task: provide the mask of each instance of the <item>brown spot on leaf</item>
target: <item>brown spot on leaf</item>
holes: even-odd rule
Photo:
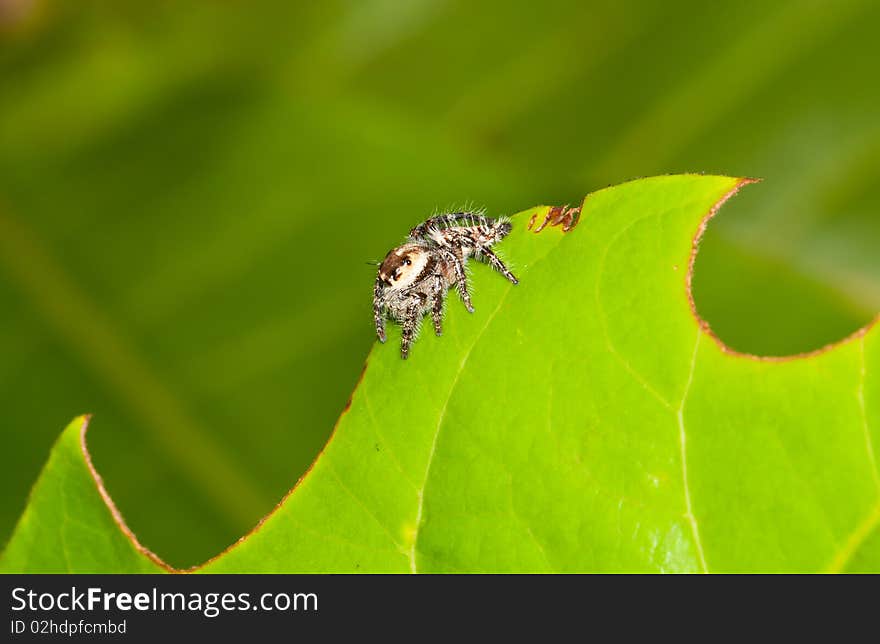
[[[561,225],[563,232],[567,232],[573,229],[577,224],[579,220],[581,211],[581,207],[572,207],[566,206],[560,206],[550,207],[542,222],[535,228],[533,232],[538,233],[548,226],[557,226]],[[533,215],[528,224],[528,229],[531,230],[536,220],[536,215]]]

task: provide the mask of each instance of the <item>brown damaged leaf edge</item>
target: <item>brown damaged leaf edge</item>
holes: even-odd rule
[[[829,344],[812,351],[784,356],[761,356],[738,351],[725,344],[712,330],[708,322],[701,317],[697,309],[692,290],[692,284],[696,258],[699,251],[699,245],[710,221],[714,218],[722,206],[744,186],[761,182],[759,178],[741,178],[732,189],[720,198],[702,220],[693,239],[692,247],[686,279],[686,291],[691,311],[701,330],[715,342],[724,353],[737,358],[741,358],[764,362],[785,362],[807,358],[823,354],[845,344],[859,340],[880,322],[880,314],[866,325],[843,339]]]
[[[212,563],[232,550],[258,532],[265,522],[271,518],[284,504],[310,473],[335,437],[340,423],[345,416],[350,410],[354,394],[359,389],[367,369],[370,360],[366,360],[357,381],[347,402],[335,424],[327,441],[318,454],[303,474],[294,485],[281,499],[271,511],[262,517],[252,529],[235,542],[213,557],[203,563],[180,572],[194,572]]]
[[[274,515],[295,491],[312,470],[335,436],[338,427],[343,417],[349,412],[354,394],[360,385],[366,372],[369,361],[365,361],[360,375],[352,393],[335,424],[327,442],[303,474],[294,485],[281,499],[272,510],[262,517],[254,527],[235,542],[216,555],[201,564],[185,569],[177,569],[165,562],[157,555],[141,544],[134,533],[127,525],[122,515],[104,486],[103,481],[94,466],[87,446],[86,435],[91,415],[85,415],[81,433],[81,449],[83,456],[100,496],[109,510],[115,522],[121,531],[130,541],[136,550],[148,558],[154,563],[168,572],[182,574],[194,572],[208,565],[223,556],[259,531],[263,524]]]
[[[112,515],[114,521],[123,534],[127,537],[137,551],[145,556],[158,566],[170,572],[180,572],[166,563],[154,553],[140,543],[136,536],[127,525],[121,513],[107,491],[99,474],[94,466],[87,445],[86,434],[92,415],[85,415],[83,419],[80,435],[80,446],[84,460],[102,499]]]

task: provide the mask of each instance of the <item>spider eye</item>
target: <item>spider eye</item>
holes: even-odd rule
[[[408,258],[404,260],[405,265],[410,266],[412,263],[412,261]]]

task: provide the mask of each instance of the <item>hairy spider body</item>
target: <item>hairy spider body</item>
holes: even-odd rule
[[[389,316],[402,325],[401,355],[405,360],[425,314],[431,313],[436,334],[441,336],[443,312],[448,288],[455,287],[468,311],[473,313],[465,267],[470,257],[487,262],[514,284],[519,282],[490,248],[511,232],[511,224],[504,218],[492,219],[479,213],[459,212],[433,217],[412,229],[405,244],[391,250],[380,265],[373,292],[373,312],[377,336],[381,342],[386,342],[385,317]]]

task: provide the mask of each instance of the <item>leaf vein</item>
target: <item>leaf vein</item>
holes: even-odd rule
[[[405,470],[393,450],[391,449],[390,444],[379,429],[379,423],[376,417],[369,399],[366,388],[362,393],[362,397],[369,416],[371,420],[374,434],[385,447],[385,451],[389,455],[395,466],[407,482],[412,486],[415,491],[418,487]]]
[[[422,520],[424,505],[424,493],[430,473],[442,424],[451,398],[470,355],[492,321],[500,310],[511,290],[512,286],[508,284],[495,309],[491,312],[483,326],[467,349],[461,361],[451,384],[450,388],[438,417],[437,425],[435,430],[422,484],[417,493],[418,501],[415,524],[409,552],[410,570],[413,575],[417,573],[416,551]],[[532,268],[545,258],[553,247],[548,247],[545,253],[534,261],[530,268]]]
[[[865,357],[865,338],[863,334],[860,340],[860,376],[857,394],[860,410],[862,425],[869,462],[871,466],[874,483],[880,496],[880,471],[877,463],[868,420],[865,398],[865,387],[867,367]]]
[[[614,235],[605,246],[600,257],[597,269],[594,292],[598,315],[606,346],[614,357],[638,384],[661,403],[665,408],[673,410],[672,404],[649,383],[647,379],[643,376],[620,354],[610,338],[605,310],[600,295],[600,286],[602,277],[606,271],[605,266],[609,252],[616,242],[618,238],[622,236],[636,225],[644,220],[668,214],[668,211],[658,211],[643,216],[633,221]]]
[[[508,285],[497,306],[487,318],[485,323],[463,356],[452,382],[450,389],[439,415],[425,472],[422,485],[418,490],[418,502],[414,532],[409,555],[411,573],[417,573],[416,556],[417,543],[422,520],[424,501],[424,492],[430,473],[440,432],[447,410],[449,402],[457,385],[461,374],[474,348],[502,306],[511,290],[512,286]]]
[[[684,410],[693,380],[702,333],[698,331],[693,351],[688,377],[682,399],[677,411],[677,418],[679,430],[680,459],[682,474],[682,480],[686,510],[685,516],[689,523],[701,567],[704,573],[708,571],[704,550],[701,539],[698,523],[693,511],[688,474],[687,455],[687,437],[684,419]]]
[[[332,462],[328,461],[327,464],[328,469],[340,486],[371,518],[388,536],[391,541],[400,552],[405,555],[407,550],[397,541],[386,525],[382,522],[362,499],[356,495],[342,479],[339,475]]]
[[[863,520],[858,523],[842,547],[835,555],[826,570],[828,573],[839,573],[845,570],[846,567],[859,549],[873,532],[880,526],[880,501],[878,501]]]

